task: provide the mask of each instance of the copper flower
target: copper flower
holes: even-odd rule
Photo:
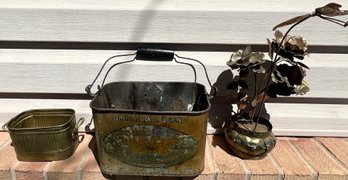
[[[277,52],[277,48],[280,48],[279,55],[280,55],[285,58],[292,60],[295,57],[302,60],[303,58],[304,60],[304,56],[308,55],[307,41],[303,38],[299,36],[293,36],[287,35],[285,38],[281,31],[277,30],[274,35],[275,35],[275,42],[273,43],[275,47],[275,48]],[[285,39],[282,41],[283,37]]]
[[[310,89],[307,83],[305,82],[307,81],[302,80],[301,84],[297,85],[294,86],[294,90],[297,95],[302,95],[307,93],[307,91],[308,93]]]
[[[301,67],[302,66],[287,64],[278,64],[277,67],[276,71],[272,74],[272,79],[274,83],[269,86],[269,89],[268,94],[272,97],[276,97],[276,95],[290,96],[292,94],[304,94],[309,91],[309,88],[306,82],[303,80],[306,75],[305,69]]]
[[[242,70],[250,68],[254,71],[252,72],[261,73],[265,73],[265,68],[263,68],[260,64],[264,63],[266,60],[264,59],[265,55],[261,52],[252,52],[251,48],[249,45],[247,48],[243,50],[239,50],[231,56],[230,60],[227,63],[227,65],[234,69],[240,68],[240,70]]]

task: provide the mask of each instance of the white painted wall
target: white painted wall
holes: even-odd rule
[[[249,1],[227,0],[214,1],[210,0],[143,0],[139,1],[109,0],[98,1],[90,0],[81,1],[55,0],[30,0],[25,3],[19,0],[1,0],[0,5],[0,22],[1,32],[0,40],[59,41],[122,42],[160,42],[183,43],[255,44],[266,44],[266,38],[271,38],[273,34],[272,27],[281,22],[292,17],[312,12],[317,7],[327,4],[326,0],[307,1],[295,0],[278,1],[274,0],[253,0]],[[348,45],[347,30],[343,30],[334,24],[325,22],[315,18],[298,27],[294,33],[306,37],[311,44],[330,45]],[[344,7],[348,7],[348,0],[336,0]]]
[[[104,61],[112,55],[130,52],[121,50],[68,50],[32,49],[28,46],[24,49],[6,49],[8,42],[28,42],[43,41],[50,45],[54,42],[93,42],[130,43],[173,43],[178,45],[201,44],[231,45],[250,44],[266,44],[266,38],[273,38],[272,26],[294,16],[311,12],[317,7],[328,3],[323,0],[311,1],[289,0],[280,2],[275,0],[255,0],[243,2],[234,0],[213,1],[207,0],[199,0],[157,1],[153,0],[131,1],[110,0],[98,1],[74,1],[58,0],[52,1],[30,0],[25,3],[18,0],[1,0],[0,5],[0,45],[4,48],[0,50],[0,92],[63,93],[84,93],[85,86],[91,82]],[[328,98],[347,102],[348,94],[348,30],[333,24],[316,19],[312,19],[298,27],[292,34],[304,36],[310,45],[333,47],[340,47],[346,53],[340,54],[329,54],[313,53],[304,61],[311,69],[306,76],[312,91],[302,98]],[[276,135],[310,136],[314,135],[337,136],[348,136],[348,104],[300,104],[270,103],[266,106],[269,111]],[[193,81],[192,69],[175,63],[145,62],[137,62],[115,69],[109,79],[115,80]],[[76,109],[78,117],[91,118],[91,111],[88,106],[89,100],[21,99],[1,98],[0,103],[0,125],[15,115],[28,109],[68,107]],[[207,50],[190,52],[178,50],[178,54],[201,60],[207,67],[211,81],[215,82],[222,72],[228,69],[226,65],[231,52],[215,52]],[[221,102],[213,111],[222,113],[213,113],[211,125],[218,127],[226,116],[226,105]],[[208,88],[202,69],[197,65],[199,81]],[[348,9],[348,1],[340,0],[343,8]],[[210,127],[208,133],[220,131]],[[341,18],[347,20],[348,16]]]

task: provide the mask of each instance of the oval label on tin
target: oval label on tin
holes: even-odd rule
[[[198,149],[198,142],[191,136],[169,127],[146,125],[137,125],[119,129],[108,134],[104,138],[102,144],[104,150],[119,161],[135,166],[144,167],[169,167],[186,161],[194,157]]]

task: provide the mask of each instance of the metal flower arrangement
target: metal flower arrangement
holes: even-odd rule
[[[226,63],[231,69],[238,71],[238,76],[226,87],[233,90],[238,94],[236,100],[232,103],[237,104],[237,111],[234,111],[231,120],[225,123],[225,136],[229,146],[233,153],[242,158],[250,158],[255,159],[263,157],[274,148],[276,142],[272,130],[272,126],[269,121],[261,117],[261,113],[264,107],[264,102],[270,97],[276,98],[278,96],[289,96],[295,94],[300,95],[304,94],[310,90],[304,78],[306,75],[306,69],[310,69],[301,61],[308,55],[307,41],[303,37],[289,35],[290,31],[299,24],[312,17],[317,17],[335,23],[344,27],[348,26],[348,21],[344,21],[334,18],[334,16],[348,15],[348,11],[344,10],[340,10],[341,5],[334,3],[330,3],[322,7],[316,8],[313,13],[298,16],[277,25],[273,28],[275,37],[271,40],[267,39],[269,48],[268,55],[270,59],[266,59],[262,52],[253,52],[251,47],[247,47],[232,54],[230,60]],[[292,25],[284,34],[277,29],[288,25]]]

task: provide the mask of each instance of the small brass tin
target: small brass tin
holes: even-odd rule
[[[174,82],[112,82],[104,86],[97,94],[90,104],[93,112],[96,134],[99,163],[102,172],[111,175],[171,176],[195,176],[200,174],[204,168],[204,161],[208,112],[210,105],[206,91],[203,85],[196,83]]]
[[[71,109],[36,109],[30,110],[21,113],[6,123],[3,127],[4,130],[9,132],[17,157],[18,161],[50,161],[66,159],[72,155],[76,149],[79,143],[78,136],[78,126],[82,125],[84,120],[82,119],[76,124],[75,112]]]

